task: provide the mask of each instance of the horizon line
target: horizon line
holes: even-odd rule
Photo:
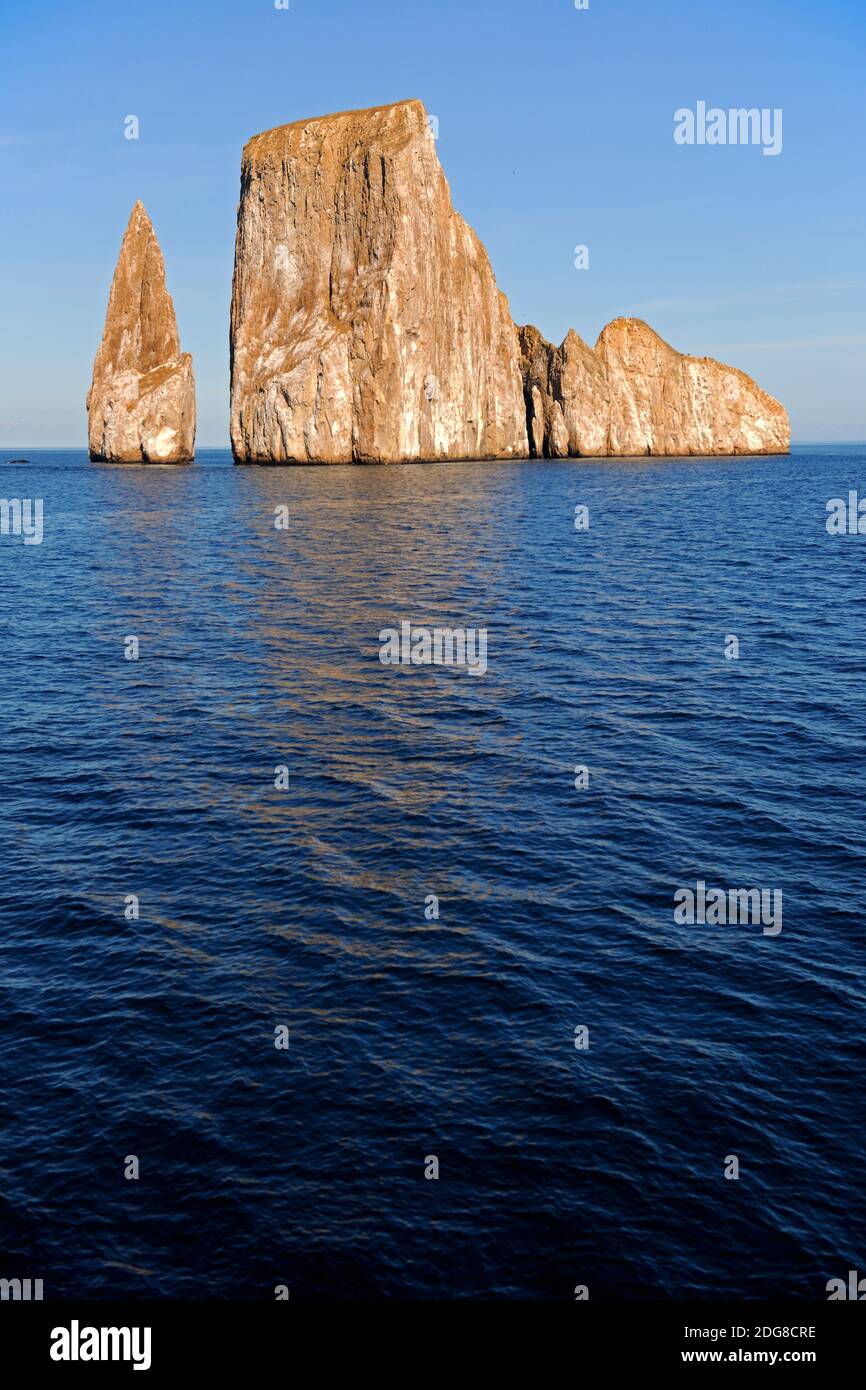
[[[8,446],[0,445],[0,453],[8,453],[26,449],[32,452],[55,452],[59,451],[89,453],[87,445],[55,444],[51,445]],[[866,437],[850,439],[792,439],[791,447],[804,447],[836,445],[866,445]],[[196,452],[211,452],[215,451],[232,452],[232,444],[196,444]],[[618,457],[614,455],[578,455],[574,457],[596,458]],[[718,457],[725,457],[728,455],[718,455]]]

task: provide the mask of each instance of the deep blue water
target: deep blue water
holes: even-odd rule
[[[826,500],[866,486],[866,448],[799,449],[790,459],[236,469],[218,452],[185,469],[98,467],[75,452],[31,452],[31,465],[0,467],[2,496],[44,498],[44,544],[0,538],[0,853],[0,1276],[43,1277],[46,1296],[271,1298],[278,1282],[295,1298],[469,1297],[608,1298],[825,1296],[825,1280],[866,1268],[863,1180],[866,537],[828,537]],[[378,632],[401,621],[488,627],[488,673],[380,665]],[[697,882],[783,890],[785,925],[777,938],[752,925],[676,926],[673,892]],[[574,531],[577,503],[590,506],[590,531]],[[574,790],[577,763],[590,767],[590,788]],[[125,920],[126,895],[140,896],[140,919]],[[724,1179],[726,1156],[740,1157],[740,1180]],[[724,659],[727,635],[740,637],[740,660]],[[427,895],[440,897],[440,920],[424,919]],[[123,659],[129,634],[140,637],[140,660]],[[289,531],[273,527],[278,505],[290,506]],[[126,1156],[140,1158],[139,1180],[123,1178]],[[440,1180],[424,1179],[426,1156],[439,1157]],[[278,764],[291,769],[288,791],[273,787]],[[274,1029],[289,1026],[289,1051],[274,1048]],[[577,1026],[590,1028],[588,1051],[573,1046]]]

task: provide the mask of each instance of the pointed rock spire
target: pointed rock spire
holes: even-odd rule
[[[94,461],[172,463],[189,462],[194,456],[195,424],[195,387],[190,354],[181,354],[173,302],[166,288],[163,256],[151,222],[141,202],[135,204],[126,230],[111,289],[103,337],[95,359],[92,385],[87,399],[90,456]]]

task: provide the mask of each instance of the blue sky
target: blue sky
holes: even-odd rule
[[[796,441],[866,439],[866,99],[866,4],[861,0],[597,0],[580,12],[571,0],[293,0],[286,12],[267,0],[0,0],[0,39],[4,73],[0,96],[0,446],[85,445],[85,398],[120,240],[135,199],[145,202],[163,247],[184,348],[193,353],[199,388],[199,445],[225,446],[228,439],[228,319],[240,153],[252,133],[307,116],[419,96],[439,121],[439,150],[458,207],[484,240],[517,322],[532,322],[558,342],[571,326],[592,343],[604,324],[621,313],[644,317],[679,350],[718,357],[744,369],[789,407]],[[703,101],[718,107],[783,108],[784,147],[776,159],[751,146],[680,147],[673,140],[675,110]],[[575,245],[589,246],[590,270],[574,270]],[[123,138],[128,114],[140,118],[140,140]]]

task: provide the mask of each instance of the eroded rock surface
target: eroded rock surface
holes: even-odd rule
[[[485,248],[454,208],[422,103],[412,101],[294,123],[256,136],[244,150],[231,319],[232,365],[231,440],[238,462],[379,462],[528,456],[528,442],[517,336],[505,298],[498,290]]]
[[[481,242],[454,209],[423,106],[412,101],[293,123],[255,137],[244,150],[231,319],[232,369],[231,438],[240,462],[331,462],[586,455],[693,455],[783,453],[790,448],[787,412],[739,370],[678,353],[640,320],[616,319],[591,348],[572,331],[557,349],[532,328],[516,329]]]
[[[788,453],[790,446],[790,426],[786,410],[742,372],[707,358],[696,358],[679,354],[640,319],[618,319],[604,328],[593,350],[573,331],[557,349],[532,326],[519,329],[530,447],[534,456],[742,455]]]
[[[196,414],[192,358],[181,352],[173,303],[166,287],[163,257],[149,216],[140,202],[134,207],[123,242],[111,289],[103,337],[95,359],[92,384],[87,399],[90,456],[95,460],[129,463],[179,463],[193,460]]]

